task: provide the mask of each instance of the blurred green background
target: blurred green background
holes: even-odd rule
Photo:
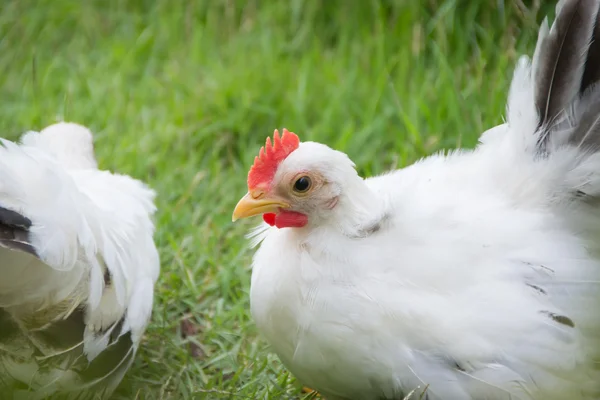
[[[293,399],[307,397],[258,335],[250,317],[248,297],[251,255],[243,235],[257,220],[231,224],[232,207],[246,191],[246,173],[265,138],[276,128],[289,128],[305,140],[316,140],[348,153],[364,176],[401,167],[442,148],[473,147],[482,131],[502,121],[507,90],[518,55],[533,52],[539,23],[555,6],[542,1],[346,0],[200,0],[194,1],[142,0],[3,0],[0,5],[0,135],[13,140],[28,129],[38,130],[58,120],[75,121],[94,130],[99,166],[146,180],[158,193],[157,239],[163,266],[152,320],[135,363],[120,388],[116,398],[194,398]]]

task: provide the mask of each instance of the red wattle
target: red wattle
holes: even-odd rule
[[[295,227],[297,228],[305,226],[308,222],[308,217],[304,214],[292,211],[283,210],[275,216],[275,226],[278,228]]]
[[[280,229],[282,228],[293,227],[299,228],[305,226],[308,222],[308,217],[304,214],[292,211],[286,211],[284,210],[277,214],[273,213],[267,213],[263,214],[263,219],[267,224],[271,226],[275,226]]]
[[[276,214],[272,213],[266,213],[264,214],[263,215],[263,219],[268,225],[273,226],[275,225],[276,218]]]

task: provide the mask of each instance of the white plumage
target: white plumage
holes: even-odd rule
[[[62,398],[106,398],[116,387],[131,363],[151,314],[154,285],[159,275],[159,258],[153,239],[154,192],[136,179],[97,169],[91,131],[77,124],[59,122],[39,132],[29,132],[22,137],[20,145],[3,139],[0,151],[0,293],[0,393],[11,393],[29,399],[61,394]]]
[[[599,0],[561,1],[552,30],[544,22],[532,67],[526,58],[519,60],[508,99],[507,123],[483,133],[479,147],[431,156],[411,166],[375,178],[361,179],[347,156],[318,143],[304,142],[295,147],[288,132],[255,161],[262,176],[250,170],[249,191],[234,210],[234,219],[265,213],[265,223],[252,233],[253,245],[261,244],[254,257],[251,287],[251,306],[256,325],[285,365],[300,381],[332,399],[400,399],[416,387],[425,388],[428,400],[473,400],[492,399],[571,400],[600,398],[600,192],[600,90],[595,85],[600,79],[600,47],[592,39],[600,29],[596,24]],[[273,174],[259,165],[273,162]],[[412,398],[420,398],[422,390],[417,390]]]

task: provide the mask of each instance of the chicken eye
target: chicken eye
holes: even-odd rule
[[[304,193],[308,191],[311,188],[312,184],[311,179],[307,176],[302,176],[295,181],[294,186],[294,191],[298,192],[299,193]]]

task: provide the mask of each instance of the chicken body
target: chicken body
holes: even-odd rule
[[[27,132],[20,145],[4,140],[0,149],[0,275],[0,393],[18,398],[104,399],[112,393],[131,364],[152,310],[154,284],[159,274],[159,258],[153,239],[154,192],[137,180],[97,169],[90,131],[76,124],[60,123],[38,132]]]
[[[600,264],[589,256],[583,239],[575,235],[562,211],[548,202],[553,182],[543,166],[525,162],[518,169],[494,148],[485,146],[474,152],[432,157],[407,169],[357,183],[356,196],[372,195],[381,207],[372,209],[374,224],[357,222],[357,230],[326,226],[303,230],[270,228],[254,258],[251,292],[252,313],[258,327],[284,363],[299,380],[333,399],[399,399],[414,388],[428,386],[429,399],[497,399],[524,398],[526,387],[546,389],[536,399],[575,399],[580,388],[598,385],[599,374],[590,371],[591,349],[599,349],[600,318],[593,314],[599,299]],[[491,159],[497,158],[501,162],[481,168]],[[343,212],[349,215],[356,213],[351,204]],[[555,381],[564,379],[569,384],[556,386]]]
[[[600,312],[600,239],[600,91],[594,84],[599,81],[600,47],[592,42],[600,1],[561,1],[552,31],[544,23],[533,63],[521,58],[514,76],[508,100],[507,123],[485,132],[477,148],[430,156],[409,167],[374,178],[361,179],[347,156],[318,143],[304,142],[294,146],[289,136],[270,148],[254,162],[261,174],[249,172],[249,192],[236,207],[234,219],[265,212],[265,223],[253,232],[253,245],[261,244],[253,260],[251,307],[255,323],[287,368],[302,382],[331,399],[358,400],[401,399],[415,389],[414,399],[424,391],[428,400],[479,400],[483,399],[572,400],[600,398]],[[259,164],[274,159],[273,174]],[[306,185],[296,177],[305,176],[313,185]]]

